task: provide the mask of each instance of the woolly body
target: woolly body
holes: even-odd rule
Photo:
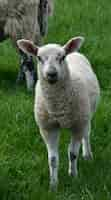
[[[38,123],[40,123],[43,127],[52,125],[53,123],[58,125],[62,128],[77,128],[75,129],[82,127],[86,121],[90,119],[94,111],[95,113],[97,103],[99,96],[99,89],[98,82],[95,75],[92,70],[88,61],[82,54],[76,53],[72,53],[66,57],[66,60],[68,68],[67,73],[66,71],[66,76],[64,76],[64,80],[55,84],[54,86],[51,86],[47,83],[43,81],[40,85],[40,79],[38,82],[36,88],[35,111],[35,115]]]
[[[30,39],[33,41],[37,43],[37,40],[38,42],[40,36],[40,32],[38,22],[37,20],[38,16],[38,12],[39,0],[32,0],[28,1],[24,0],[21,1],[17,0],[9,0],[5,1],[0,1],[0,20],[0,24],[2,23],[3,24],[4,22],[4,27],[2,27],[4,31],[4,34],[10,37],[16,42],[16,40],[22,38],[27,37],[25,38]]]

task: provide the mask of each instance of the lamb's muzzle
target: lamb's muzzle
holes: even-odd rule
[[[58,79],[56,70],[55,72],[53,71],[51,72],[47,72],[47,81],[51,84],[52,84],[56,83]]]

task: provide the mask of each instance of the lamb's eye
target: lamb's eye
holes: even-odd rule
[[[39,61],[39,62],[43,63],[43,59],[39,56],[37,56],[37,57]]]
[[[65,55],[64,55],[60,57],[59,60],[60,63],[64,61],[65,57]]]

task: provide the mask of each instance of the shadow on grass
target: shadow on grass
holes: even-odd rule
[[[6,72],[6,69],[4,70],[0,68],[0,82],[3,80],[13,82],[16,80],[17,75],[17,71],[12,71],[10,70],[9,72],[8,68]]]
[[[15,71],[11,71],[13,70],[8,71],[8,69],[6,70],[0,69],[0,90],[3,91],[9,91],[7,92],[12,91],[10,92],[18,90],[24,90],[24,91],[26,90],[25,85],[25,81],[24,81],[19,84],[16,83],[17,73],[19,72]]]

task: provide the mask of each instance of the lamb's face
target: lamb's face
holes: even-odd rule
[[[64,50],[61,46],[52,44],[53,45],[47,45],[40,48],[39,48],[37,57],[38,59],[39,64],[38,66],[39,76],[40,76],[50,84],[54,84],[59,81],[63,79],[64,78],[64,74],[66,66],[65,61],[65,57],[66,55]]]

